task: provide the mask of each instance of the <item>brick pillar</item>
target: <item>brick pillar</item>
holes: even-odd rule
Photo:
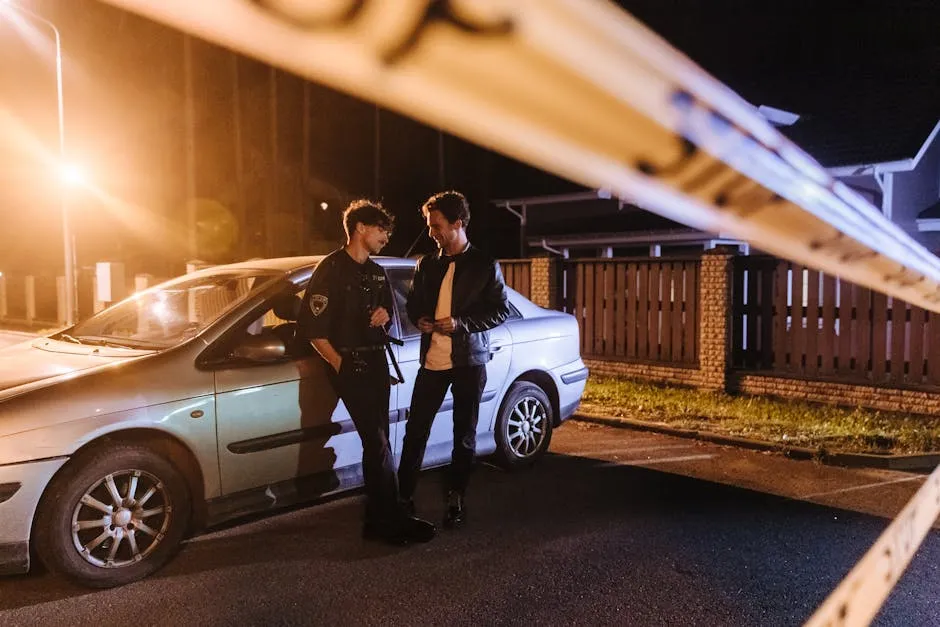
[[[556,257],[544,255],[531,258],[530,295],[530,300],[537,305],[551,309],[557,309],[561,301],[560,290],[560,279],[561,261]]]
[[[701,375],[700,387],[707,390],[718,391],[726,391],[728,386],[728,372],[731,361],[732,266],[732,261],[737,251],[736,247],[719,246],[706,252],[702,258],[699,304],[700,308],[700,331],[699,360]]]

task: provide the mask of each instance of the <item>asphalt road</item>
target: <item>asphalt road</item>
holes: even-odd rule
[[[358,536],[361,496],[354,495],[237,524],[193,539],[171,563],[152,578],[118,589],[97,592],[76,588],[43,572],[0,580],[0,625],[123,625],[439,624],[800,625],[856,562],[923,481],[923,476],[891,471],[841,469],[681,439],[570,422],[555,434],[551,454],[530,470],[510,474],[483,464],[473,479],[468,527],[444,533],[427,545],[397,548],[362,542]],[[878,618],[877,625],[940,625],[940,533],[931,533]],[[439,517],[440,472],[429,472],[419,488],[418,507],[427,516]]]

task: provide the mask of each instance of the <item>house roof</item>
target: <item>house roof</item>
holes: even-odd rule
[[[780,129],[787,137],[796,143],[824,166],[829,168],[842,166],[884,163],[915,158],[940,120],[937,110],[918,110],[917,106],[909,109],[899,104],[890,111],[855,109],[817,116],[805,115],[794,125]]]
[[[534,236],[550,236],[582,234],[639,232],[679,228],[683,226],[659,215],[638,209],[627,204],[622,211],[612,211],[605,215],[585,216],[576,211],[567,212],[567,215],[553,215],[542,219],[535,213],[530,214],[530,220],[527,226],[527,234]]]

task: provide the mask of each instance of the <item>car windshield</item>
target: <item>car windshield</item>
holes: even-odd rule
[[[75,343],[141,349],[161,349],[171,347],[196,335],[280,274],[255,270],[233,270],[196,277],[184,277],[156,286],[103,311],[65,332],[57,334],[52,338]]]

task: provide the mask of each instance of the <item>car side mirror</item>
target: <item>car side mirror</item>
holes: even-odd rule
[[[286,354],[286,347],[283,341],[274,334],[264,333],[258,335],[249,335],[240,341],[229,354],[230,358],[260,363],[273,362],[283,358]]]

